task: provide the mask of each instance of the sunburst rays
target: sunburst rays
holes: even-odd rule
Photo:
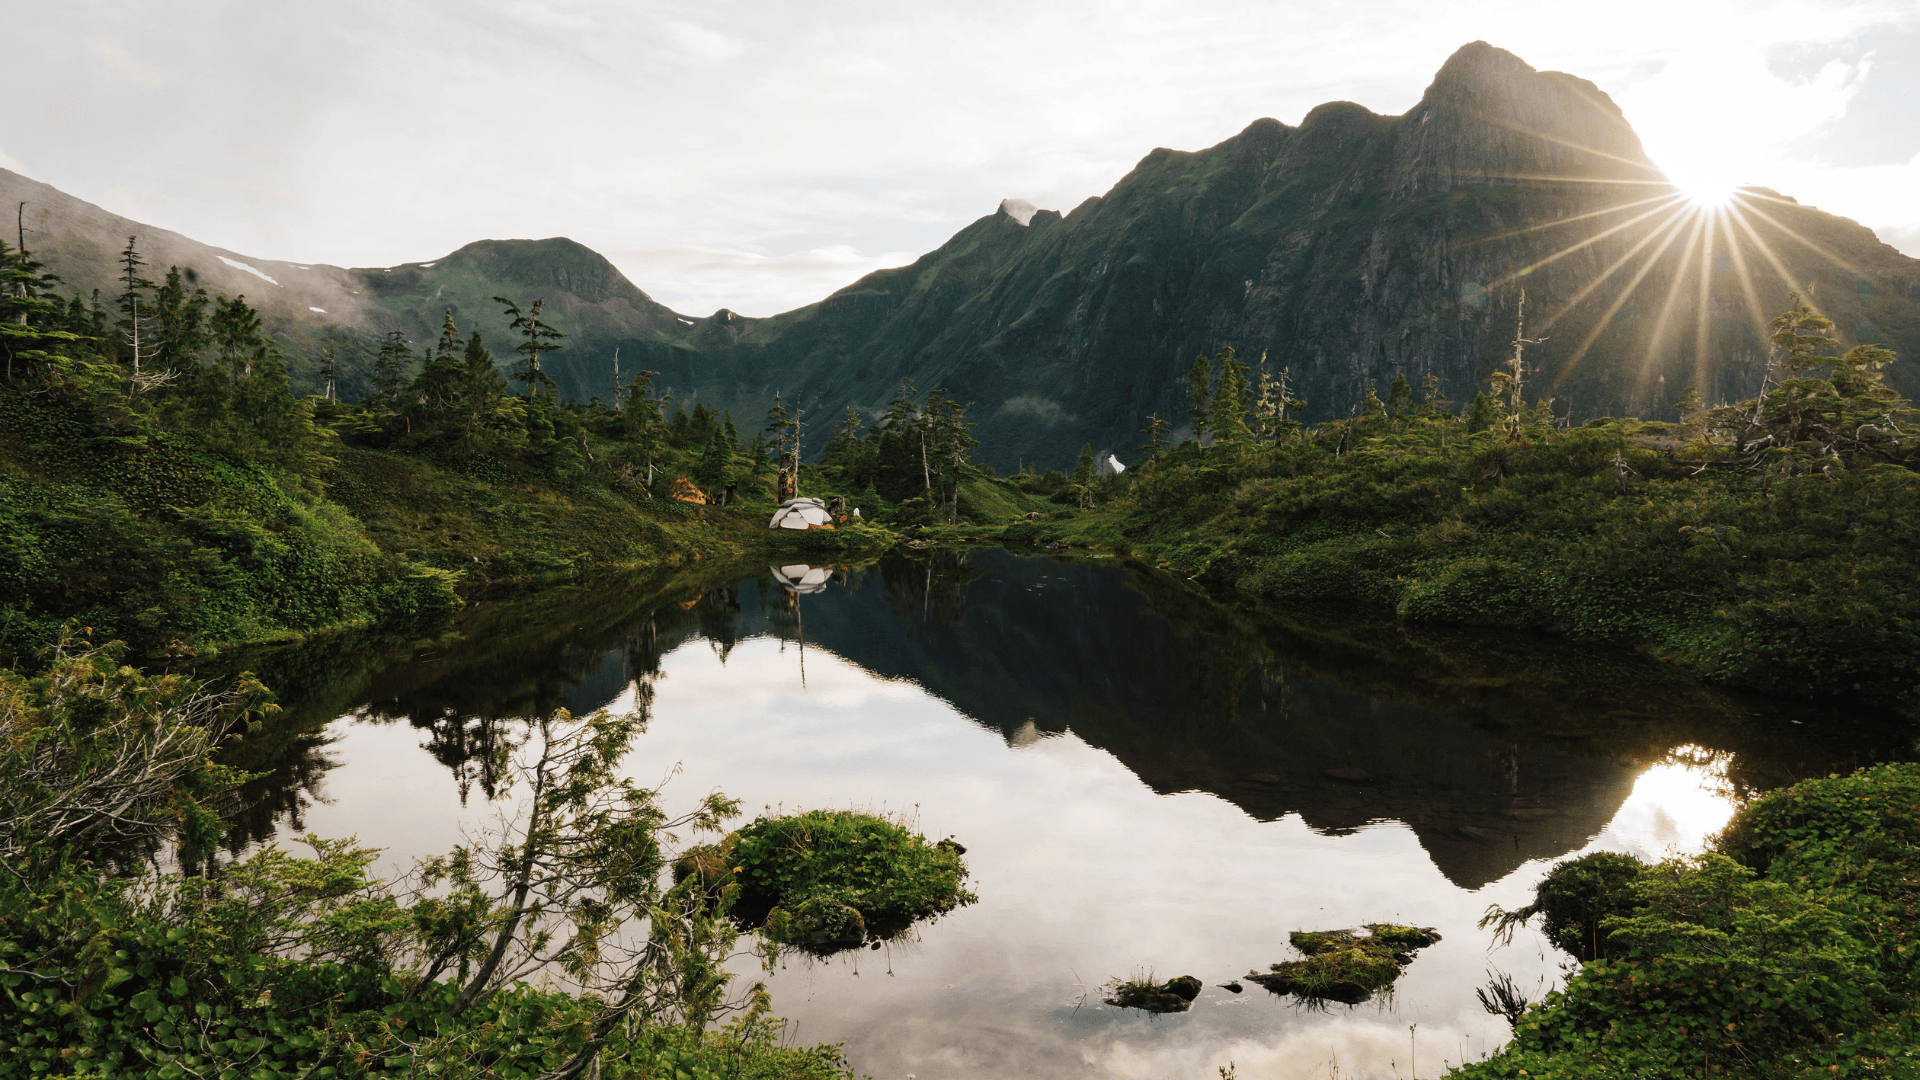
[[[1630,374],[1636,396],[1646,393],[1657,375],[1675,371],[1690,373],[1696,386],[1707,387],[1717,366],[1714,361],[1717,282],[1729,271],[1750,328],[1764,341],[1768,316],[1760,295],[1770,276],[1783,293],[1806,289],[1789,268],[1789,255],[1799,250],[1850,276],[1865,276],[1861,267],[1787,221],[1787,208],[1800,208],[1798,203],[1752,187],[1696,192],[1682,189],[1649,165],[1547,133],[1523,132],[1547,142],[1595,156],[1603,173],[1616,161],[1649,171],[1649,179],[1596,174],[1551,176],[1516,171],[1499,175],[1498,180],[1614,187],[1624,196],[1610,205],[1478,237],[1471,245],[1507,242],[1562,230],[1559,246],[1503,274],[1485,287],[1491,290],[1584,253],[1607,256],[1604,265],[1586,271],[1584,279],[1540,320],[1541,333],[1572,319],[1579,337],[1549,385],[1556,392],[1571,379],[1651,278],[1666,283],[1652,304],[1638,369]],[[1522,132],[1510,122],[1498,126]]]

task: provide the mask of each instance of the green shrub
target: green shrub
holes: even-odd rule
[[[919,920],[934,918],[975,901],[975,895],[965,889],[964,849],[950,840],[932,843],[890,818],[851,811],[812,811],[801,814],[757,819],[728,836],[718,847],[693,850],[675,864],[676,881],[699,875],[712,886],[739,885],[730,913],[745,926],[760,928],[769,940],[819,954],[898,938]]]
[[[1916,978],[1920,911],[1920,764],[1881,765],[1847,776],[1808,781],[1764,797],[1740,810],[1710,852],[1648,867],[1583,859],[1577,872],[1558,869],[1541,886],[1534,908],[1561,912],[1556,942],[1588,948],[1597,941],[1608,958],[1587,962],[1566,986],[1518,1021],[1512,1043],[1495,1059],[1456,1070],[1460,1077],[1595,1077],[1720,1074],[1756,1077],[1907,1076],[1920,1072],[1920,978]]]

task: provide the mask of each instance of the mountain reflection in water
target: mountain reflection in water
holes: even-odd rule
[[[879,989],[817,974],[776,978],[778,1010],[851,1025],[801,1037],[849,1039],[862,1072],[924,1060],[947,1035],[902,1033],[939,1020],[1036,1042],[1030,1068],[1070,1076],[1087,1060],[1084,1008],[1058,1009],[1069,969],[1087,985],[1130,971],[1072,969],[1075,963],[1201,964],[1185,935],[1211,933],[1216,965],[1282,961],[1285,930],[1355,924],[1399,915],[1398,889],[1432,871],[1376,872],[1395,844],[1369,835],[1403,826],[1456,891],[1447,902],[1447,940],[1414,965],[1402,995],[1443,995],[1458,1018],[1486,961],[1470,920],[1490,900],[1519,901],[1529,883],[1514,872],[1589,847],[1649,776],[1714,777],[1732,796],[1894,755],[1901,739],[1893,724],[1765,703],[1693,686],[1658,664],[1515,635],[1413,631],[1390,622],[1210,600],[1174,578],[1126,571],[1107,560],[1026,559],[998,550],[891,557],[866,567],[749,567],[712,581],[598,582],[480,606],[443,639],[281,652],[243,658],[280,692],[286,710],[275,730],[242,746],[236,765],[260,773],[228,849],[300,832],[319,799],[390,798],[395,809],[327,811],[400,856],[438,851],[438,840],[368,834],[415,817],[482,807],[528,715],[660,699],[655,728],[636,752],[718,756],[700,766],[730,794],[866,805],[889,789],[945,806],[937,829],[960,832],[981,875],[981,904],[926,932],[958,952],[908,957],[888,999],[856,1004]],[[1103,768],[1088,753],[1108,755],[1158,796],[1206,792],[1235,807],[1243,826],[1191,805],[1162,821],[1098,822],[1091,836],[1179,836],[1198,819],[1227,840],[1216,866],[1164,872],[1210,876],[1212,894],[1194,896],[1195,881],[1129,882],[1125,863],[1153,864],[1144,851],[1089,851],[1062,820],[964,819],[968,783],[1025,799],[1014,777]],[[1015,750],[1050,753],[1002,775],[940,727],[948,711],[905,705],[932,695]],[[1212,990],[1175,1023],[1239,1038],[1270,1023],[1245,1012],[1254,999]],[[902,710],[894,724],[850,703],[852,670]],[[1223,921],[1171,933],[1151,912],[1200,902]],[[1025,814],[1062,817],[1095,810],[1034,791]],[[1098,953],[1044,928],[1060,920],[1112,940]],[[962,978],[985,980],[967,1012],[938,996]],[[1100,814],[1152,813],[1130,796],[1101,803]],[[1087,914],[1127,889],[1138,912]],[[798,978],[815,989],[797,1002],[779,980]],[[1659,828],[1698,839],[1704,828],[1670,821]],[[1193,971],[1212,984],[1240,969]],[[1239,871],[1233,852],[1268,861]],[[1349,893],[1364,910],[1329,910]],[[792,676],[775,696],[770,669]],[[726,664],[749,641],[753,658]]]

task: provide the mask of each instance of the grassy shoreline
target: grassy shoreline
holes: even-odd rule
[[[865,524],[830,532],[777,532],[766,528],[767,507],[702,508],[670,500],[635,498],[612,484],[579,478],[559,484],[537,476],[478,477],[402,453],[338,445],[316,483],[247,457],[219,452],[163,432],[110,440],[84,411],[8,393],[0,403],[0,548],[0,664],[31,664],[69,621],[97,640],[127,640],[136,663],[189,660],[226,650],[369,630],[439,625],[464,603],[482,596],[568,582],[616,571],[664,571],[728,559],[881,550],[895,539],[885,529]]]
[[[988,540],[1109,551],[1223,589],[1289,602],[1342,604],[1387,615],[1409,625],[1486,626],[1553,634],[1570,642],[1641,651],[1716,685],[1920,713],[1920,473],[1894,466],[1768,477],[1729,471],[1699,475],[1698,465],[1662,446],[1673,425],[1609,421],[1517,442],[1480,436],[1456,439],[1440,453],[1412,438],[1386,439],[1336,453],[1330,437],[1308,437],[1236,458],[1190,445],[1147,468],[1127,487],[1113,481],[1095,509],[1062,509],[1006,524],[927,527],[909,534],[927,541]]]

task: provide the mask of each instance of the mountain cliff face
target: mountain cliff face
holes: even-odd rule
[[[29,247],[71,282],[112,294],[113,253],[135,232],[154,266],[193,265],[212,291],[246,292],[296,353],[327,327],[431,341],[446,307],[504,356],[511,343],[491,296],[544,297],[571,340],[548,366],[566,395],[605,395],[616,348],[624,371],[651,367],[674,396],[756,418],[777,390],[823,422],[851,404],[871,416],[905,377],[969,403],[988,462],[1065,465],[1084,441],[1127,454],[1149,413],[1184,424],[1185,374],[1195,354],[1230,346],[1275,374],[1288,368],[1309,420],[1343,416],[1401,372],[1417,385],[1430,374],[1456,403],[1470,398],[1511,351],[1524,287],[1530,398],[1552,396],[1577,419],[1613,413],[1663,417],[1687,384],[1713,403],[1752,395],[1765,365],[1765,322],[1800,288],[1835,322],[1843,343],[1878,342],[1901,354],[1890,379],[1909,394],[1920,391],[1920,266],[1854,223],[1753,188],[1717,212],[1681,199],[1649,161],[1616,105],[1588,81],[1533,69],[1511,54],[1478,41],[1456,52],[1412,111],[1391,118],[1342,101],[1314,108],[1296,128],[1265,118],[1216,146],[1192,153],[1155,149],[1110,191],[1063,214],[1010,203],[907,267],[877,272],[815,304],[764,320],[722,311],[698,320],[658,306],[597,254],[569,240],[479,242],[433,262],[357,270],[253,260],[130,222],[3,171],[0,195],[28,200]]]
[[[980,220],[910,267],[879,272],[815,305],[755,324],[732,349],[714,352],[713,390],[801,388],[824,410],[881,402],[901,376],[951,388],[980,422],[984,453],[1003,466],[1019,460],[1066,461],[1083,441],[1126,449],[1150,412],[1182,423],[1191,357],[1230,345],[1275,373],[1289,367],[1311,420],[1347,415],[1371,385],[1432,374],[1455,402],[1471,397],[1510,350],[1523,286],[1532,367],[1530,396],[1552,394],[1578,417],[1625,413],[1661,416],[1689,382],[1711,402],[1754,393],[1764,364],[1764,321],[1785,306],[1788,288],[1810,288],[1847,343],[1879,341],[1903,354],[1894,382],[1913,390],[1920,344],[1920,266],[1855,224],[1755,189],[1718,217],[1674,196],[1611,101],[1589,82],[1534,70],[1507,52],[1477,42],[1458,51],[1407,115],[1383,118],[1349,102],[1316,107],[1297,128],[1262,119],[1220,145],[1193,154],[1156,149],[1107,194],[1060,216],[1042,210],[1024,225],[1004,211]]]

